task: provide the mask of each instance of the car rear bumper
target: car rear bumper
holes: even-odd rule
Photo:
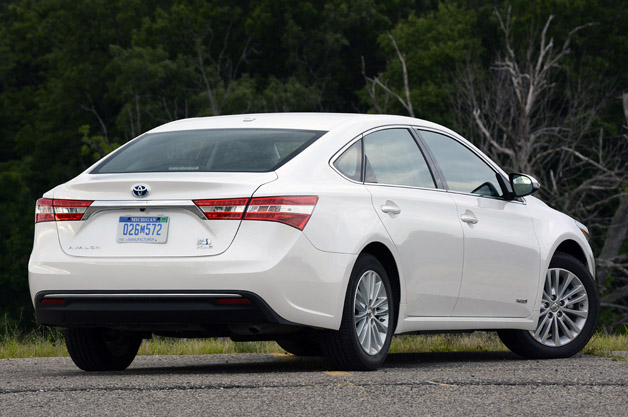
[[[72,257],[62,252],[56,234],[51,230],[41,230],[55,225],[43,223],[37,224],[35,245],[29,264],[29,286],[39,322],[63,327],[95,325],[108,325],[114,323],[153,323],[155,328],[164,323],[196,324],[263,323],[289,324],[332,329],[339,329],[346,288],[356,255],[325,252],[315,248],[302,232],[285,225],[266,222],[243,222],[237,235],[228,250],[219,256],[144,258]],[[119,293],[128,294],[149,292],[153,294],[184,293],[208,294],[206,298],[195,299],[178,297],[158,300],[127,297],[75,297],[65,306],[41,305],[41,298],[47,295],[84,293],[95,294]],[[250,305],[215,305],[211,293],[241,295],[255,301]]]
[[[68,328],[93,326],[135,330],[166,332],[180,332],[226,336],[233,332],[228,327],[255,335],[263,330],[255,325],[266,324],[275,324],[282,331],[289,331],[290,327],[298,330],[299,327],[280,316],[259,297],[255,294],[243,291],[218,292],[208,291],[185,292],[181,291],[70,291],[66,292],[44,291],[37,294],[35,298],[35,306],[37,321],[41,324]]]

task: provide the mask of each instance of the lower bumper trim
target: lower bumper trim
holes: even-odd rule
[[[210,328],[218,325],[245,324],[259,324],[268,323],[286,325],[297,325],[279,316],[261,297],[253,293],[244,291],[124,291],[42,291],[35,296],[35,306],[37,321],[41,324],[62,327],[87,327],[91,326],[112,327],[139,327],[145,330],[171,328]],[[231,299],[240,301],[245,299],[251,302],[227,302]]]

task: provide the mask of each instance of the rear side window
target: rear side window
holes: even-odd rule
[[[355,143],[350,147],[334,162],[334,167],[348,178],[357,181],[361,181],[362,161],[362,143],[361,140]]]
[[[90,173],[175,172],[266,172],[275,170],[298,154],[326,132],[318,131],[283,129],[214,129],[208,130],[183,131],[147,134],[112,155]]]
[[[431,173],[424,157],[413,137],[407,129],[388,129],[378,131],[364,137],[365,169],[365,182],[393,185],[400,185],[430,188],[434,188],[435,186]]]

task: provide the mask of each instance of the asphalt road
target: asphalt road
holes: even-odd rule
[[[331,415],[354,416],[381,415],[399,416],[418,415],[471,416],[475,415],[518,416],[536,415],[613,416],[628,415],[628,361],[583,355],[563,360],[527,361],[505,352],[435,354],[434,353],[390,355],[383,369],[375,372],[328,372],[325,363],[317,359],[301,359],[288,355],[252,354],[189,356],[140,356],[126,371],[109,373],[88,373],[77,370],[69,358],[0,359],[0,416],[75,416],[98,415],[168,416],[191,415]]]

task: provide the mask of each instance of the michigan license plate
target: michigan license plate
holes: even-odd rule
[[[119,219],[117,233],[117,243],[166,243],[168,234],[169,218],[162,216],[151,217],[145,216],[121,216]]]

